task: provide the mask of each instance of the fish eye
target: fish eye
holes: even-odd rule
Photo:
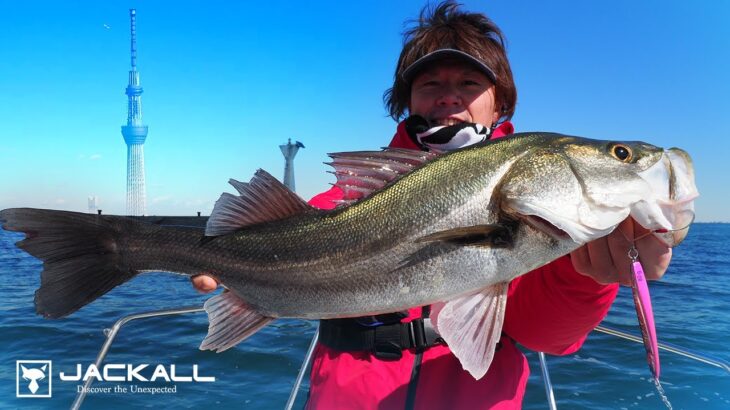
[[[615,144],[611,149],[611,154],[617,159],[623,162],[630,162],[633,157],[632,152],[630,148],[624,145],[620,144]]]

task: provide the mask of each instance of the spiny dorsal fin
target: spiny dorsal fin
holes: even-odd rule
[[[249,225],[277,220],[312,209],[305,201],[264,170],[259,169],[249,183],[245,183],[232,179],[228,182],[241,194],[237,196],[227,193],[223,193],[216,203],[212,213],[207,223],[205,236],[217,236],[227,234]]]
[[[342,189],[344,194],[343,201],[358,201],[381,189],[391,182],[437,156],[436,153],[397,148],[388,148],[381,151],[368,151],[333,153],[327,154],[334,160],[327,164],[332,166],[337,179],[335,185]]]

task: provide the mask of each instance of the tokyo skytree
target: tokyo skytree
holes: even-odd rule
[[[146,214],[146,196],[143,145],[147,137],[148,127],[142,123],[142,114],[141,95],[143,90],[140,84],[140,78],[136,66],[136,9],[130,9],[131,33],[131,69],[129,73],[129,82],[125,92],[128,97],[128,107],[127,124],[121,127],[122,134],[127,146],[127,180],[126,211],[128,215],[141,216]]]

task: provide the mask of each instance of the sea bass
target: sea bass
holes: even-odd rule
[[[393,312],[430,304],[433,325],[463,365],[477,379],[486,373],[502,328],[508,281],[610,233],[628,215],[672,247],[682,241],[694,216],[693,201],[697,194],[690,155],[677,148],[666,150],[645,143],[601,141],[548,133],[526,133],[441,154],[399,149],[331,154],[337,184],[345,195],[342,205],[331,211],[316,210],[266,172],[259,170],[248,184],[231,180],[239,195],[224,193],[215,205],[204,232],[197,228],[154,226],[131,218],[23,208],[0,211],[4,229],[27,233],[16,245],[44,262],[40,286],[35,295],[36,312],[49,318],[65,317],[141,272],[154,271],[212,275],[229,290],[206,301],[210,329],[200,348],[221,351],[235,345],[276,318],[330,319]]]

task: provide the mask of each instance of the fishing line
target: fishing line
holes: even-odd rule
[[[653,381],[659,395],[668,410],[673,410],[673,408],[664,389],[663,388],[658,378],[654,378]]]

